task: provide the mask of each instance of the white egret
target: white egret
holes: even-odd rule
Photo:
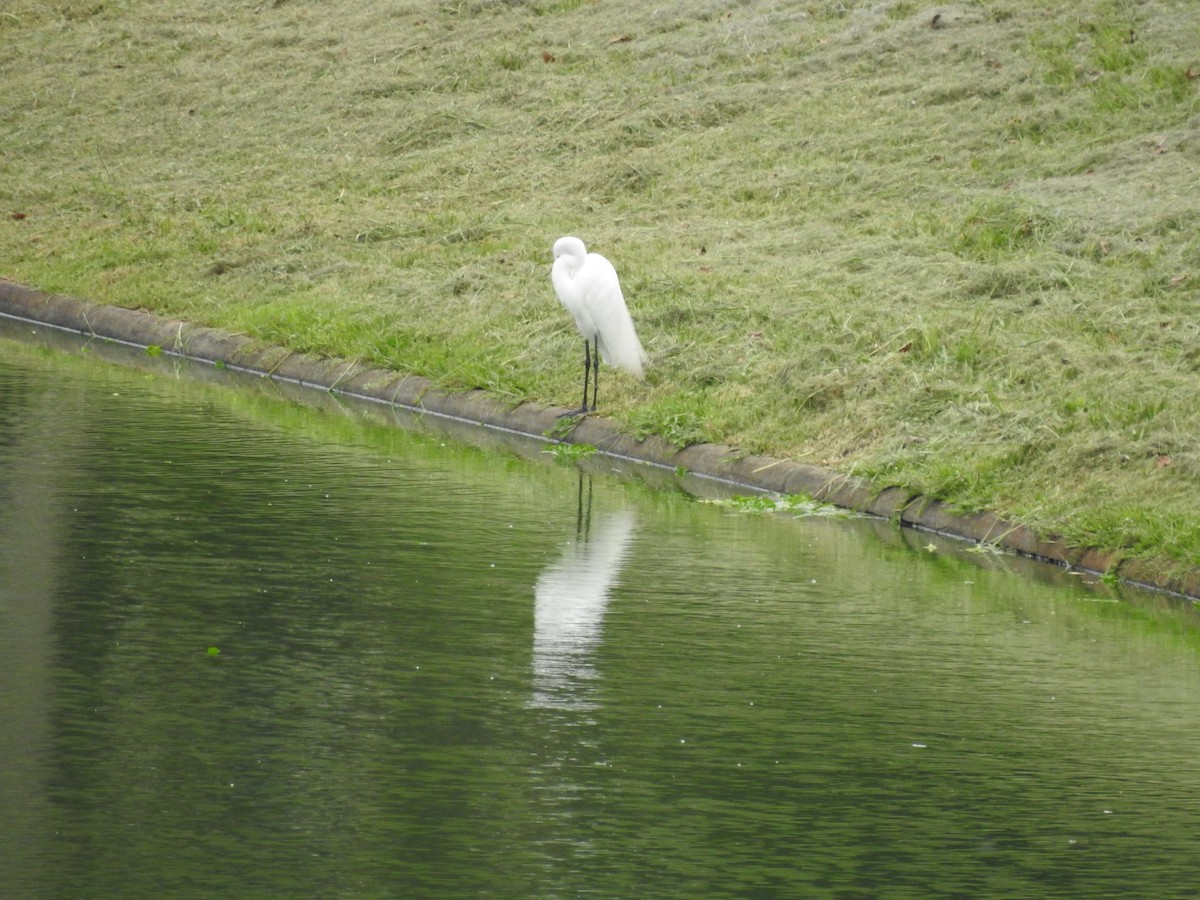
[[[580,408],[563,416],[584,414],[595,409],[597,404],[599,363],[601,358],[607,363],[641,378],[647,359],[626,306],[615,268],[604,256],[588,252],[582,240],[571,235],[558,238],[553,247],[554,259],[551,276],[558,299],[571,314],[584,340],[585,354],[583,400]],[[592,378],[592,403],[588,404],[588,377]]]

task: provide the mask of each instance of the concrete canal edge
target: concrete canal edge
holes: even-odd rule
[[[564,442],[593,445],[603,454],[663,468],[677,469],[750,489],[789,495],[806,494],[818,501],[891,520],[902,525],[949,535],[1087,572],[1112,575],[1126,582],[1200,599],[1200,569],[1125,558],[1118,552],[1070,546],[1059,538],[1040,536],[1029,528],[985,512],[963,513],[936,499],[815,466],[742,452],[730,446],[707,444],[678,448],[655,436],[637,441],[601,417],[586,417],[560,438]],[[352,361],[318,358],[215,329],[124,308],[102,306],[40,291],[0,278],[0,315],[137,347],[159,347],[166,353],[358,398],[366,399],[554,442],[560,408],[543,408],[527,402],[514,407],[480,390],[449,392],[422,377],[369,367]]]

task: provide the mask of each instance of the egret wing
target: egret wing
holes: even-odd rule
[[[595,328],[602,357],[605,362],[641,377],[646,357],[627,308],[615,269],[608,260],[598,254],[589,254],[575,282],[582,287],[582,301],[590,313]]]

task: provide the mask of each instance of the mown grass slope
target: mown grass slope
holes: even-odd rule
[[[1200,20],[1194,0],[1006,0],[953,3],[750,0],[652,6],[633,0],[464,0],[457,2],[298,0],[14,0],[0,15],[0,274],[43,288],[222,326],[307,351],[353,357],[522,400],[571,405],[578,391],[579,341],[548,285],[551,241],[572,232],[616,263],[652,365],[644,386],[608,369],[601,384],[601,409],[637,434],[659,433],[679,443],[712,440],[854,472],[1010,516],[1073,540],[1190,565],[1200,564]]]

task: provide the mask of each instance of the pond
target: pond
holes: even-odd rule
[[[249,896],[603,897],[1191,895],[1200,880],[1196,849],[1200,804],[1200,620],[1190,603],[1125,589],[868,519],[752,512],[743,504],[697,499],[667,477],[591,456],[581,466],[554,460],[545,448],[301,392],[263,380],[231,386],[232,374],[134,354],[117,366],[104,345],[46,347],[53,337],[12,323],[0,341],[0,783],[0,881],[6,897]]]

